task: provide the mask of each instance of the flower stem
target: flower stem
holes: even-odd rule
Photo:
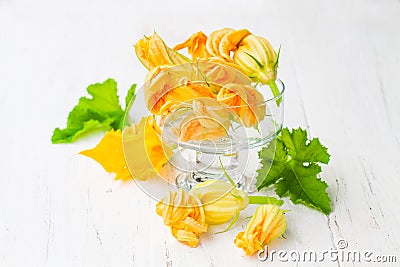
[[[275,97],[279,96],[280,92],[280,91],[275,81],[276,80],[271,80],[268,84],[274,96]],[[276,102],[278,106],[279,106],[282,100],[282,98],[280,97],[278,98],[277,98]]]
[[[214,233],[217,234],[224,233],[230,230],[234,224],[235,224],[239,217],[239,212],[237,212],[235,216],[231,221],[227,228],[225,230],[218,232]]]
[[[273,197],[263,196],[248,196],[249,202],[249,204],[256,204],[260,205],[267,204],[272,204],[280,206],[283,204],[283,200],[279,200]]]
[[[231,185],[235,188],[236,188],[236,185],[232,178],[230,177],[222,163],[220,156],[219,159],[220,165],[226,177]]]

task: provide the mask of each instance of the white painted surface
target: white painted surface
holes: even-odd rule
[[[201,30],[207,33],[222,27],[248,28],[258,35],[266,36],[276,48],[283,43],[279,75],[287,85],[286,125],[290,127],[307,127],[313,136],[319,136],[333,156],[329,170],[324,174],[333,203],[333,212],[329,217],[302,206],[293,206],[287,201],[285,207],[291,210],[287,215],[289,225],[285,238],[273,243],[271,249],[300,250],[314,249],[319,252],[336,246],[338,240],[345,239],[352,250],[370,250],[376,254],[395,255],[400,262],[399,204],[400,200],[400,45],[400,1],[381,1],[231,1],[227,3],[212,1],[77,1],[32,1],[0,0],[0,160],[0,266],[266,266],[274,264],[259,261],[256,257],[245,257],[233,244],[234,237],[246,223],[243,218],[232,231],[222,235],[211,234],[225,226],[211,228],[211,233],[201,237],[201,246],[193,250],[177,242],[170,234],[154,211],[155,203],[142,193],[134,183],[123,184],[116,182],[96,162],[76,154],[81,150],[95,146],[101,136],[90,137],[71,145],[52,145],[49,140],[54,127],[63,126],[68,112],[75,104],[88,84],[112,77],[118,81],[121,95],[125,94],[130,84],[143,81],[146,72],[135,57],[132,46],[136,40],[155,29],[171,45],[183,40],[193,32]],[[296,266],[353,266],[353,263],[301,263]],[[395,266],[399,264],[375,264],[367,266]],[[242,217],[252,213],[251,207]]]

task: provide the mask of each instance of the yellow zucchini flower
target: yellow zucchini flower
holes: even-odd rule
[[[227,131],[223,128],[225,127],[206,128],[194,114],[191,114],[184,118],[179,129],[175,129],[176,135],[180,141],[186,141],[195,140],[199,141],[204,140],[217,140],[227,135]],[[207,120],[212,121],[209,119],[202,119],[203,123]]]
[[[89,157],[101,164],[104,169],[108,172],[114,172],[116,175],[115,180],[120,180],[126,181],[132,178],[131,174],[126,164],[123,151],[123,147],[122,134],[120,130],[115,131],[111,130],[107,132],[100,142],[92,149],[81,151],[79,154]]]
[[[197,197],[187,193],[187,192],[181,189],[177,192],[169,192],[169,196],[161,200],[156,206],[156,213],[163,218],[164,224],[169,227],[173,236],[179,241],[191,247],[197,247],[199,242],[199,235],[207,231],[207,225],[205,221],[204,211],[200,201]]]
[[[154,33],[154,34],[148,37],[147,36],[139,40],[134,46],[136,54],[139,60],[146,68],[150,70],[156,67],[163,65],[174,65],[186,63],[190,61],[189,59],[178,52],[168,47],[158,34]]]
[[[257,208],[251,220],[247,226],[244,232],[239,232],[235,238],[234,242],[237,247],[242,248],[247,255],[252,255],[260,250],[262,250],[264,246],[283,234],[286,229],[287,225],[286,219],[284,215],[284,211],[279,208],[280,207],[275,205],[269,204],[265,204],[267,205],[262,205]]]
[[[116,175],[115,179],[128,180],[132,178],[132,174],[137,179],[144,180],[148,178],[157,176],[164,165],[172,155],[172,149],[167,146],[163,146],[159,135],[160,131],[153,117],[149,116],[144,118],[138,123],[124,129],[123,133],[119,130],[115,131],[110,129],[95,148],[79,152],[81,154],[91,158],[100,163],[107,172],[114,172]]]
[[[210,98],[215,98],[216,94],[211,87],[204,82],[191,82],[182,83],[180,80],[185,77],[190,77],[190,69],[186,66],[179,68],[171,68],[169,71],[169,66],[160,66],[153,69],[147,76],[144,88],[144,97],[147,108],[155,115],[168,115],[177,107],[181,105],[182,103],[190,101],[197,98],[201,98],[205,97]]]
[[[266,105],[262,103],[264,100],[262,94],[258,91],[253,86],[247,85],[234,84],[230,84],[222,88],[219,92],[217,96],[217,100],[231,107],[236,113],[239,117],[242,124],[247,127],[255,126],[257,124],[263,119],[266,113]]]
[[[188,102],[198,98],[209,97],[213,97],[212,91],[206,91],[204,86],[197,84],[189,84],[185,86],[181,86],[171,89],[163,94],[160,92],[154,94],[150,96],[147,102],[149,109],[153,114],[160,115],[167,115],[171,113],[177,107],[182,105],[182,103]]]
[[[181,123],[179,129],[175,129],[176,134],[181,141],[196,140],[217,140],[227,135],[230,124],[229,118],[232,113],[230,108],[211,98],[199,98],[192,101],[193,113],[184,118]]]
[[[239,212],[247,207],[249,200],[245,192],[236,188],[228,182],[221,180],[214,180],[210,179],[197,185],[191,189],[190,193],[198,197],[203,205],[205,216],[205,220],[207,224],[220,224],[225,223],[232,219],[239,214]]]
[[[126,127],[123,133],[125,159],[130,170],[135,178],[140,180],[144,180],[151,177],[156,177],[159,173],[164,164],[166,164],[168,160],[172,155],[172,148],[163,145],[160,135],[161,131],[158,126],[153,116],[149,116],[141,119],[139,123],[135,124],[130,127]]]
[[[242,39],[251,34],[247,29],[235,30],[228,28],[223,29],[212,32],[206,42],[206,48],[209,54],[213,56],[219,57],[224,59],[225,61],[232,62],[231,53],[237,49]]]

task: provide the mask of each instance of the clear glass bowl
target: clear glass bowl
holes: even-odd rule
[[[266,145],[278,135],[282,127],[284,111],[284,96],[285,86],[281,80],[275,80],[280,92],[277,96],[273,95],[268,85],[257,84],[253,82],[243,73],[232,67],[212,62],[196,62],[170,67],[161,67],[150,72],[143,87],[137,91],[135,103],[128,110],[126,116],[126,126],[140,121],[143,117],[152,116],[155,120],[159,129],[159,137],[162,141],[164,151],[173,151],[173,156],[169,157],[169,166],[175,170],[176,177],[175,181],[163,177],[168,187],[174,183],[179,187],[189,189],[198,183],[207,179],[226,179],[222,165],[230,177],[242,187],[249,191],[251,187],[245,174],[249,161],[249,151]],[[130,147],[125,146],[123,150],[128,151]],[[132,168],[128,165],[131,172],[138,168]],[[133,161],[126,157],[127,163]]]

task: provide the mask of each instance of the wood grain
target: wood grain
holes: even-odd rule
[[[59,2],[47,0],[32,1],[0,0],[0,118],[1,126],[0,225],[0,266],[267,266],[255,257],[246,257],[233,244],[234,236],[246,226],[245,217],[251,214],[255,207],[246,210],[234,229],[223,235],[212,234],[226,226],[212,227],[210,233],[203,235],[199,248],[191,249],[177,242],[163,225],[161,220],[154,212],[155,202],[149,198],[133,183],[112,182],[113,175],[105,173],[97,163],[76,154],[81,150],[94,146],[101,137],[101,133],[71,145],[52,145],[49,140],[54,127],[63,126],[67,115],[88,84],[114,77],[119,83],[119,90],[123,96],[132,83],[141,83],[147,73],[135,57],[132,46],[139,38],[156,30],[171,45],[184,40],[193,32],[202,30],[206,33],[221,27],[247,28],[259,35],[267,37],[275,47],[283,44],[279,72],[286,86],[285,124],[290,127],[304,127],[313,136],[318,136],[332,155],[332,162],[322,175],[329,185],[329,193],[333,201],[333,212],[328,217],[300,205],[285,204],[289,226],[284,238],[271,244],[271,249],[322,251],[337,247],[338,240],[345,239],[352,250],[369,250],[378,255],[396,255],[400,262],[400,216],[398,211],[400,180],[400,41],[400,2],[388,0],[322,1],[231,1],[227,3],[208,0],[199,2],[179,1],[67,1]],[[272,266],[322,266],[318,263],[293,263],[276,263]],[[354,266],[353,263],[325,261],[323,266]],[[373,263],[369,266],[397,266]]]

